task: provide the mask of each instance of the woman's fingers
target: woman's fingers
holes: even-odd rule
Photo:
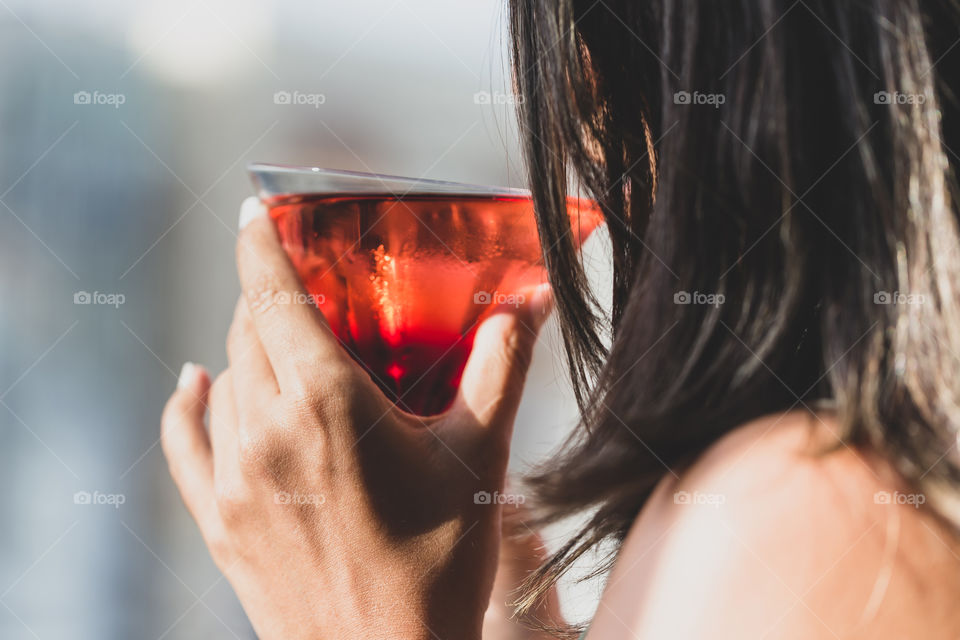
[[[497,310],[478,327],[473,347],[462,378],[459,396],[453,410],[470,413],[483,424],[493,424],[503,429],[505,437],[509,438],[514,415],[519,405],[524,381],[531,359],[539,330],[552,308],[552,295],[548,285],[541,285],[524,296],[523,303],[517,307],[509,306]]]
[[[209,392],[209,406],[210,410],[209,427],[210,438],[213,451],[214,477],[214,491],[215,497],[219,489],[232,483],[240,476],[238,465],[239,437],[238,428],[238,409],[234,392],[235,384],[233,379],[236,372],[231,368],[218,375]]]
[[[214,504],[212,447],[204,423],[207,399],[211,383],[208,374],[203,368],[188,362],[183,368],[176,389],[170,398],[164,410],[161,427],[161,442],[172,476],[186,506],[202,531],[207,531],[212,524],[209,519],[216,511]]]
[[[303,376],[326,360],[339,360],[345,357],[339,344],[320,312],[306,293],[295,270],[281,244],[275,228],[267,216],[265,207],[255,197],[244,201],[241,212],[241,230],[238,241],[237,258],[240,281],[258,336],[275,374],[281,390],[300,388],[303,383]]]
[[[257,333],[246,301],[241,297],[238,301],[227,339],[227,353],[230,366],[234,394],[240,413],[244,415],[260,413],[257,408],[263,409],[271,398],[279,393],[277,381],[271,364]]]

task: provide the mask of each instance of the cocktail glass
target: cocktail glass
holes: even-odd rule
[[[307,167],[255,164],[248,167],[259,197],[266,204],[284,245],[308,292],[343,345],[391,400],[407,411],[421,415],[440,414],[453,403],[478,325],[488,316],[522,303],[535,287],[545,281],[545,271],[529,191]],[[591,200],[571,198],[568,205],[574,242],[579,246],[602,220],[598,209]]]

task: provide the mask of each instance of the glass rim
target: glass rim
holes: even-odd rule
[[[409,177],[320,167],[255,162],[247,165],[247,170],[261,199],[290,195],[329,194],[335,193],[388,194],[398,197],[409,195],[446,195],[530,197],[530,191],[525,189],[464,183],[451,181]]]

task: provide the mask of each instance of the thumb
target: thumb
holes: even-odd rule
[[[499,305],[482,323],[476,333],[472,350],[464,370],[454,411],[468,412],[482,424],[505,428],[508,436],[520,401],[525,377],[530,364],[539,331],[553,307],[553,297],[549,284],[545,283],[521,294],[519,305]]]

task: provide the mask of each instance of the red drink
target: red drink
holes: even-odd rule
[[[305,285],[344,346],[389,397],[406,411],[424,415],[438,414],[452,405],[479,322],[502,305],[517,304],[524,292],[546,280],[530,197],[517,196],[455,195],[395,195],[366,193],[279,196],[267,202],[284,244]],[[600,221],[600,214],[591,201],[570,199],[575,242],[581,243]]]

